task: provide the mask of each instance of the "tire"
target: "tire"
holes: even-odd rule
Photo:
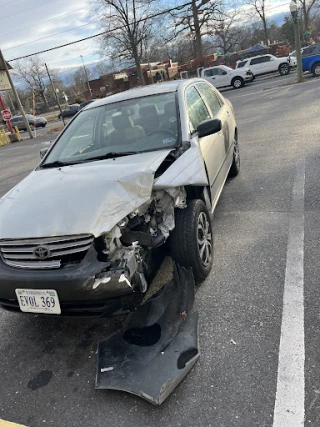
[[[187,208],[183,209],[177,209],[175,219],[175,228],[172,233],[170,240],[171,254],[174,260],[181,266],[188,268],[192,268],[194,276],[196,282],[201,282],[207,277],[211,270],[213,261],[213,247],[212,224],[212,218],[204,202],[199,199],[195,199],[188,202]],[[202,259],[200,252],[202,249]]]
[[[278,70],[280,74],[280,75],[285,76],[283,75],[288,75],[290,71],[290,65],[288,63],[284,63],[279,66]]]
[[[240,156],[238,140],[237,136],[235,136],[234,141],[233,161],[229,171],[229,177],[235,177],[239,174],[240,170]]]
[[[240,77],[236,77],[232,79],[231,85],[236,89],[238,89],[244,86],[244,80]]]
[[[320,62],[315,63],[312,67],[312,73],[314,77],[320,77]]]

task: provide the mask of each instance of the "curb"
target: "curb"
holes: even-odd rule
[[[19,424],[14,423],[2,420],[1,418],[0,420],[0,427],[26,427],[26,426]]]

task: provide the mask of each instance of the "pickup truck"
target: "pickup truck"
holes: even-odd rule
[[[232,86],[236,89],[243,87],[245,83],[250,82],[255,78],[252,73],[248,68],[244,68],[239,70],[234,70],[224,65],[221,65],[208,68],[204,68],[201,72],[201,77],[207,80],[211,83],[217,88]]]
[[[318,43],[307,47],[302,50],[302,66],[303,72],[308,72],[312,73],[315,77],[320,77],[320,43]]]

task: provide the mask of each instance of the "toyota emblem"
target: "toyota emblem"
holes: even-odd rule
[[[36,258],[40,260],[44,260],[50,257],[51,254],[49,248],[48,248],[44,246],[38,246],[38,247],[34,249],[33,253]]]

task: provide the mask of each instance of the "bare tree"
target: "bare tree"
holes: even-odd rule
[[[211,32],[215,37],[214,46],[221,49],[223,54],[234,51],[238,49],[242,49],[247,42],[250,31],[246,28],[241,25],[242,12],[236,9],[231,9],[227,8],[224,12],[222,7],[220,9],[220,13],[216,20],[213,24],[213,28]]]
[[[258,16],[262,22],[264,34],[264,41],[267,47],[269,45],[268,30],[267,24],[266,7],[266,0],[245,0],[245,3],[249,6],[250,6],[256,16],[257,14]]]
[[[171,13],[172,17],[174,18],[175,36],[179,34],[188,32],[194,43],[195,55],[201,60],[203,60],[202,36],[208,33],[208,26],[214,17],[214,13],[216,9],[216,3],[211,0],[192,0],[184,5],[177,5],[177,9]]]
[[[115,58],[122,59],[134,59],[139,79],[142,84],[145,84],[141,68],[141,59],[143,52],[143,44],[144,40],[150,37],[151,29],[151,19],[147,19],[151,14],[152,7],[156,0],[94,0],[97,6],[96,11],[101,22],[107,32],[102,41],[102,46],[103,50],[111,53]]]
[[[88,89],[87,84],[86,76],[83,68],[82,67],[78,69],[72,74],[68,75],[66,79],[65,79],[69,92],[74,96],[80,96],[82,97],[84,92]]]
[[[309,31],[310,31],[310,25],[311,11],[312,11],[314,6],[318,4],[317,0],[299,0],[299,1],[301,5],[303,16],[304,30]]]
[[[42,61],[40,57],[35,55],[29,58],[22,62],[20,61],[16,61],[14,67],[15,72],[23,83],[28,85],[34,92],[36,96],[40,97],[44,103],[46,108],[49,109],[49,107],[46,95],[46,86],[44,80],[46,77],[46,71]]]

